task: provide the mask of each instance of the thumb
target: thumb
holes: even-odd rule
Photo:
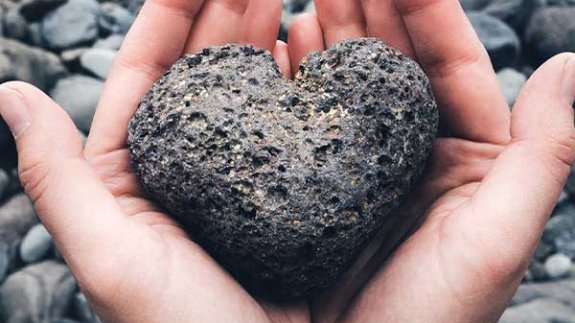
[[[557,201],[575,158],[575,134],[573,104],[575,100],[575,54],[563,54],[553,58],[541,67],[528,82],[522,92],[512,112],[511,132],[512,140],[494,163],[492,169],[474,195],[469,205],[473,212],[467,212],[461,220],[468,224],[466,232],[479,239],[479,245],[497,254],[500,268],[520,270],[529,262],[546,223]],[[503,249],[501,242],[505,241]]]
[[[89,266],[91,261],[97,266],[101,266],[102,259],[106,259],[113,255],[122,236],[122,229],[125,233],[127,219],[112,195],[108,192],[94,171],[83,157],[83,149],[81,140],[73,123],[64,110],[38,89],[30,85],[19,82],[11,82],[0,85],[0,114],[9,127],[15,138],[18,152],[20,178],[26,192],[33,201],[40,217],[52,235],[60,250],[73,270],[80,266]],[[80,255],[88,256],[79,261]]]

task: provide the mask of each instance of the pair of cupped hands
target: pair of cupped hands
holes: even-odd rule
[[[457,0],[316,0],[317,15],[301,15],[290,28],[288,44],[276,41],[282,8],[281,0],[148,0],[123,44],[107,81],[85,149],[72,121],[61,108],[33,86],[13,81],[0,86],[0,113],[16,136],[21,182],[98,316],[109,322],[427,322],[496,322],[519,284],[575,158],[575,131],[572,105],[575,98],[575,54],[562,54],[550,60],[530,78],[511,113],[486,53]],[[346,275],[332,289],[309,299],[285,304],[272,304],[254,298],[145,196],[131,170],[126,146],[127,126],[144,93],[180,56],[209,46],[230,43],[248,43],[271,51],[284,74],[290,78],[305,54],[326,48],[338,41],[366,36],[380,38],[418,61],[429,76],[440,109],[442,138],[437,140],[424,178],[399,211],[398,216],[426,216],[417,230],[384,262],[390,251],[385,241],[401,229],[377,236]]]

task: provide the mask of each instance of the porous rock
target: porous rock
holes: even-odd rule
[[[438,118],[436,105],[426,75],[416,63],[375,39],[365,38],[341,43],[324,52],[316,52],[305,58],[293,83],[283,78],[270,53],[249,46],[231,45],[207,49],[181,59],[156,83],[144,98],[130,125],[128,141],[133,169],[146,190],[178,220],[189,233],[253,294],[269,299],[282,300],[303,297],[332,285],[352,263],[364,245],[408,191],[420,173],[436,135]]]

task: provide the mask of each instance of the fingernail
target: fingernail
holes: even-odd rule
[[[13,136],[16,138],[30,125],[31,119],[24,98],[20,93],[5,86],[0,86],[0,114],[3,119],[11,130]]]
[[[575,101],[575,56],[567,61],[565,68],[563,80],[563,89],[562,87],[564,98],[572,105]]]

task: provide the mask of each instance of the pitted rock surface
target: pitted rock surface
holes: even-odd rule
[[[408,192],[423,168],[437,131],[438,111],[426,76],[417,64],[378,40],[366,38],[338,43],[327,51],[311,54],[304,60],[294,81],[283,78],[270,52],[243,45],[229,45],[207,49],[179,60],[152,88],[144,98],[129,127],[129,145],[132,166],[142,185],[193,237],[254,295],[274,300],[284,300],[305,297],[329,287],[348,269],[367,242]]]

